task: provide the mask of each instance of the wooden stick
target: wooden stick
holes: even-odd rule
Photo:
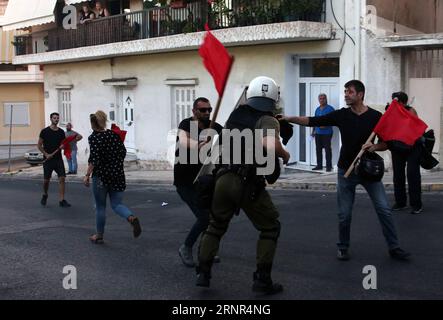
[[[344,176],[346,178],[348,178],[352,172],[354,170],[356,161],[362,156],[365,151],[366,150],[361,149],[361,150],[356,157],[348,169]],[[369,137],[365,144],[370,143],[374,138],[376,134],[377,133],[373,132],[372,133]]]
[[[226,86],[228,80],[235,60],[232,56],[232,61],[230,66],[226,80],[226,82],[222,92],[221,95],[219,95],[212,119],[209,127],[210,129],[214,129],[220,108],[222,100]],[[197,175],[194,180],[194,183],[196,183],[199,177],[204,173],[206,168],[210,163],[208,165],[207,161],[212,157],[210,156],[205,159],[205,161],[203,165],[200,169],[198,174]],[[208,143],[210,138],[210,137],[208,135],[207,140]]]

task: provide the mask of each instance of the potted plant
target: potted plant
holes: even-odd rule
[[[23,37],[17,37],[14,42],[13,40],[11,43],[15,48],[16,55],[21,55],[26,54],[26,43]]]

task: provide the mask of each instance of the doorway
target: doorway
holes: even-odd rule
[[[126,149],[129,154],[136,154],[135,135],[135,125],[134,116],[135,108],[134,95],[133,90],[126,88],[117,87],[117,106],[119,107],[118,122],[121,129],[127,131],[125,142]]]
[[[301,58],[295,57],[294,61],[296,76],[295,90],[293,90],[296,98],[292,100],[295,106],[292,111],[296,115],[309,117],[314,116],[316,110],[319,105],[318,98],[319,94],[326,94],[328,100],[328,104],[337,110],[340,104],[340,95],[339,62],[339,58]],[[315,138],[311,135],[313,128],[309,127],[295,126],[295,138],[289,147],[291,153],[295,155],[293,165],[300,169],[306,169],[310,170],[312,166],[317,166]],[[340,142],[339,132],[337,128],[333,128],[332,151],[332,163],[334,168],[337,163],[339,154]],[[324,151],[323,152],[323,167],[326,167]]]

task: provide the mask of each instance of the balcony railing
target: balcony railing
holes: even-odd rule
[[[48,31],[48,51],[52,51],[120,42],[202,31],[207,22],[211,29],[218,29],[293,21],[308,21],[325,22],[325,0],[235,0],[215,2],[211,5],[207,0],[189,1],[182,8],[164,7],[156,8],[120,15],[97,19],[84,24],[79,24],[76,29],[65,29],[59,28]],[[25,37],[20,36],[16,37],[16,54],[20,55],[33,53],[29,34]]]

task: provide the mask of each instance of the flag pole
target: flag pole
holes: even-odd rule
[[[223,98],[227,82],[232,69],[232,67],[234,63],[234,57],[232,56],[231,64],[230,64],[226,79],[226,81],[221,93],[218,98],[217,102],[211,122],[209,127],[210,129],[214,129],[218,115],[221,106],[222,98]],[[196,183],[198,179],[203,173],[204,172],[206,163],[210,156],[208,156],[204,162],[203,166],[200,169],[198,173],[195,178],[193,183]],[[211,137],[209,136],[208,135],[206,142],[210,142],[209,141]],[[212,154],[212,149],[211,152]]]
[[[226,81],[222,91],[218,98],[217,102],[212,119],[211,118],[210,129],[213,129],[215,125],[221,105],[222,99],[223,98],[226,86],[227,83],[232,69],[233,64],[234,64],[235,59],[232,55],[231,60],[232,58],[226,78]]]
[[[348,178],[354,169],[355,167],[355,165],[358,159],[362,156],[365,151],[366,150],[361,149],[361,150],[356,157],[348,169],[344,176],[346,178]],[[376,133],[374,132],[372,132],[365,144],[370,143],[375,137]]]

